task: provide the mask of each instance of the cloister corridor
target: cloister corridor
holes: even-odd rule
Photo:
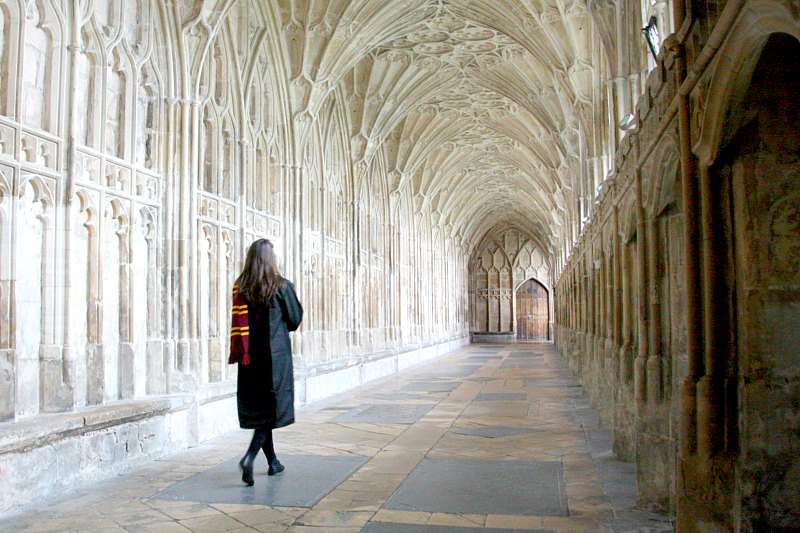
[[[800,7],[797,0],[0,0],[0,531],[361,530],[375,532],[567,531],[716,533],[800,531],[800,98]],[[276,472],[268,425],[287,469],[269,477],[259,470],[251,488],[246,459],[261,448]],[[242,397],[261,403],[261,388],[274,415],[243,424]],[[248,250],[256,242],[270,268],[248,278]]]
[[[243,431],[212,439],[188,451],[163,457],[115,478],[80,489],[0,523],[1,531],[194,532],[226,531],[380,533],[452,533],[674,531],[667,516],[637,510],[634,467],[613,458],[610,437],[582,389],[551,344],[474,345],[440,359],[310,406],[299,413],[298,424],[277,431],[277,450],[288,470],[267,479],[265,458],[259,458],[254,488],[242,486],[236,464],[249,436]]]

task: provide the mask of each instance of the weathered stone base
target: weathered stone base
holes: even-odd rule
[[[637,468],[638,506],[652,511],[674,513],[676,507],[673,494],[677,448],[674,425],[676,418],[668,402],[658,402],[652,397],[649,402],[637,402],[635,393],[634,366],[634,350],[629,346],[616,346],[608,338],[559,326],[555,326],[555,343],[557,352],[565,359],[586,390],[593,406],[598,412],[603,425],[610,429],[612,448],[619,459],[636,462]]]
[[[0,514],[7,513],[81,483],[110,477],[146,461],[172,451],[183,449],[238,428],[234,380],[205,386],[194,393],[175,394],[147,400],[122,402],[65,414],[42,415],[13,423],[0,424]],[[301,405],[327,397],[420,363],[434,359],[469,343],[465,336],[400,352],[387,352],[360,357],[344,368],[327,368],[319,367],[298,372],[296,378],[297,404]]]

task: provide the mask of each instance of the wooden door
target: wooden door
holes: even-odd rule
[[[516,295],[516,308],[517,338],[523,340],[548,340],[549,318],[549,306],[547,290],[538,282],[533,279],[529,279],[518,288]]]

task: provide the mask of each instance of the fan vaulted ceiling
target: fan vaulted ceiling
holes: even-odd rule
[[[592,77],[588,12],[581,1],[543,0],[376,0],[356,1],[298,0],[284,5],[280,13],[293,55],[291,59],[294,114],[312,119],[338,87],[343,87],[351,122],[355,168],[366,167],[379,150],[386,151],[389,193],[409,186],[415,203],[429,206],[440,220],[472,247],[493,227],[514,225],[533,237],[543,250],[552,250],[557,242],[571,186],[570,179],[581,154],[581,139],[590,120]]]

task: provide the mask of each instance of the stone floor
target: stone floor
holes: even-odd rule
[[[122,476],[76,490],[58,500],[44,502],[22,514],[0,521],[0,531],[184,532],[224,531],[307,532],[438,533],[505,532],[667,532],[673,529],[667,518],[635,509],[635,478],[632,466],[612,459],[609,434],[603,430],[583,391],[550,344],[472,345],[437,361],[299,411],[297,424],[276,432],[276,448],[287,469],[275,477],[266,477],[266,460],[259,458],[255,487],[242,486],[236,464],[249,439],[249,432],[239,431],[164,458]]]

